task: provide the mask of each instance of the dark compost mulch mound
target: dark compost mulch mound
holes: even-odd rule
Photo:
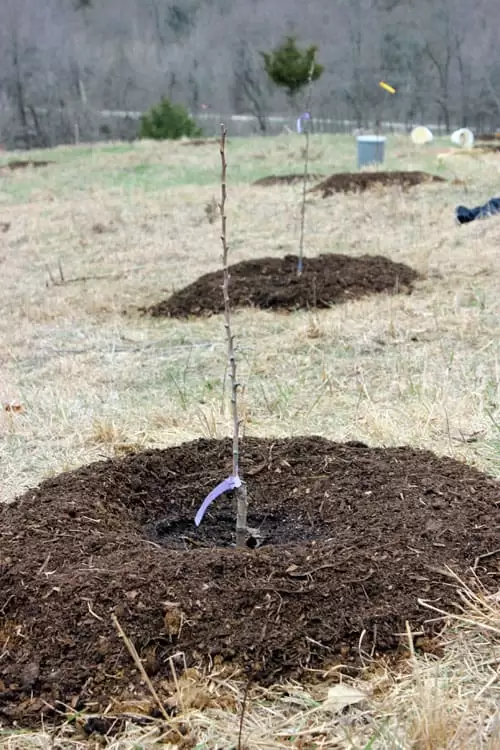
[[[479,141],[488,142],[497,141],[500,145],[500,132],[491,132],[489,133],[480,133],[475,136],[475,142]]]
[[[310,192],[321,192],[323,199],[335,193],[361,192],[382,186],[396,185],[404,189],[432,182],[446,182],[445,178],[419,171],[382,171],[378,172],[342,173],[333,174],[312,188]]]
[[[181,144],[184,146],[194,146],[215,145],[220,142],[216,139],[212,138],[193,138],[191,139],[181,140]]]
[[[242,446],[242,474],[246,479],[250,501],[249,524],[260,529],[263,545],[256,549],[234,549],[232,499],[226,496],[214,502],[198,530],[192,520],[203,497],[231,471],[231,441],[199,440],[176,447],[100,462],[46,481],[0,511],[0,720],[36,723],[55,706],[102,710],[110,700],[124,700],[148,693],[112,622],[113,613],[134,645],[162,699],[168,694],[165,680],[172,678],[168,658],[182,651],[188,665],[227,662],[245,669],[263,683],[284,676],[300,677],[306,669],[356,661],[361,638],[364,652],[378,654],[398,648],[408,620],[411,628],[432,634],[431,612],[418,603],[419,597],[443,609],[456,601],[455,580],[440,572],[446,564],[467,580],[471,565],[489,590],[499,585],[499,483],[456,461],[406,447],[371,449],[360,443],[337,444],[316,436],[271,440],[245,437]]]
[[[417,272],[404,264],[394,262],[382,256],[369,256],[353,257],[340,254],[326,254],[305,259],[302,275],[297,275],[297,256],[291,254],[281,258],[265,258],[242,261],[230,267],[231,281],[231,305],[236,308],[247,307],[256,307],[264,309],[291,310],[314,308],[324,308],[371,294],[385,292],[411,291],[413,282],[420,277]],[[222,289],[223,269],[205,274],[188,286],[175,292],[171,297],[150,307],[147,311],[154,316],[184,317],[211,314],[222,312],[224,308]]]
[[[13,171],[30,167],[36,168],[45,167],[55,163],[56,162],[51,161],[41,160],[12,160],[3,165],[0,165],[0,169],[8,169]]]
[[[270,186],[286,184],[293,184],[302,183],[304,178],[304,174],[295,174],[279,175],[272,175],[261,178],[255,181],[252,185],[261,186]],[[320,180],[324,175],[312,173],[307,175],[307,181]]]

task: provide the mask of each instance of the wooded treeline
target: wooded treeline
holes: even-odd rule
[[[440,123],[449,129],[464,125],[484,131],[500,126],[500,2],[494,0],[307,0],[0,0],[0,144],[9,145],[30,141],[37,146],[57,143],[119,135],[120,118],[103,120],[97,113],[103,110],[144,111],[165,95],[187,106],[195,116],[201,112],[254,114],[263,130],[268,114],[288,112],[285,94],[267,81],[260,54],[278,45],[286,34],[295,34],[300,45],[317,44],[325,73],[314,86],[313,104],[315,115],[350,121],[358,128],[379,119],[408,123]],[[394,97],[377,87],[382,78],[398,89]]]

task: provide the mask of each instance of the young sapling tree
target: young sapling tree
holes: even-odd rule
[[[312,94],[312,85],[314,81],[318,80],[324,71],[324,67],[315,60],[318,49],[316,45],[302,49],[298,48],[295,36],[288,36],[280,46],[270,52],[261,52],[266,72],[271,81],[285,89],[291,106],[295,108],[297,101],[298,94],[307,86],[306,110],[297,120],[297,132],[305,131],[306,141],[304,152],[304,167],[300,221],[299,256],[297,266],[297,274],[301,276],[303,269],[303,253],[305,226],[306,196],[309,161],[309,141],[311,125],[311,116],[310,109]]]
[[[306,202],[307,182],[308,178],[309,160],[310,133],[312,88],[314,69],[314,62],[310,66],[306,106],[306,110],[298,120],[298,129],[303,127],[305,133],[306,143],[304,150],[304,164],[300,221],[299,253],[297,269],[297,274],[300,276],[303,270],[303,254],[305,230]],[[305,121],[305,126],[301,126],[302,121]]]
[[[227,195],[226,177],[227,171],[226,146],[227,128],[221,123],[220,149],[221,165],[221,200],[219,205],[221,220],[221,233],[223,276],[224,320],[231,387],[232,450],[232,475],[216,486],[205,499],[197,513],[195,523],[199,525],[207,508],[219,495],[229,491],[233,491],[236,499],[236,546],[245,547],[249,531],[247,521],[248,504],[246,486],[239,475],[239,437],[240,421],[238,407],[238,396],[239,384],[237,380],[237,366],[235,348],[235,339],[232,329],[229,284],[230,280],[229,261],[229,247],[227,239],[226,201]]]
[[[220,153],[221,157],[221,201],[220,205],[221,225],[222,260],[224,276],[223,284],[224,306],[224,321],[228,351],[229,372],[231,383],[231,411],[233,435],[232,457],[233,457],[232,476],[240,478],[240,484],[234,488],[236,499],[236,546],[245,546],[247,531],[247,510],[248,506],[246,488],[239,475],[239,433],[240,421],[238,407],[238,394],[239,384],[237,380],[237,366],[235,353],[234,336],[231,325],[231,312],[229,288],[230,277],[229,264],[229,248],[227,240],[226,217],[225,211],[227,194],[226,177],[227,171],[226,144],[227,128],[221,123]]]

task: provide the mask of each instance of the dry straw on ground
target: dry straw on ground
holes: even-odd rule
[[[207,224],[204,208],[217,192],[218,154],[212,143],[188,150],[177,144],[140,144],[99,149],[57,149],[48,157],[58,163],[42,169],[11,171],[0,176],[0,220],[10,227],[0,234],[0,368],[1,500],[7,501],[44,477],[109,455],[229,432],[223,379],[225,353],[219,318],[183,322],[142,317],[135,312],[219,265],[218,227]],[[387,150],[400,156],[389,167],[430,170],[459,182],[418,187],[410,194],[394,189],[308,200],[307,255],[335,252],[383,254],[428,275],[411,296],[380,296],[325,311],[284,315],[245,310],[235,315],[241,354],[242,407],[247,435],[321,434],[336,440],[358,439],[373,445],[410,444],[462,459],[496,475],[500,474],[499,270],[500,220],[494,218],[459,228],[453,221],[454,205],[482,203],[498,190],[499,156],[485,154],[438,160],[438,151],[420,152],[401,139]],[[339,715],[328,701],[328,682],[310,687],[294,685],[268,692],[250,691],[243,736],[246,748],[485,748],[500,748],[498,707],[499,601],[494,599],[475,601],[470,594],[466,620],[445,629],[443,655],[414,656],[393,667],[367,664],[363,679],[353,686],[368,697]],[[300,186],[251,187],[251,181],[267,174],[300,170],[301,139],[285,137],[234,143],[231,206],[232,260],[295,252],[300,220]],[[189,676],[181,689],[197,693],[192,703],[183,695],[183,710],[168,729],[130,725],[121,737],[106,740],[112,748],[152,747],[164,730],[166,747],[182,747],[179,727],[197,748],[236,748],[243,685],[223,677],[203,678]],[[315,136],[311,139],[310,169],[327,174],[354,166],[351,142]],[[70,724],[56,736],[2,730],[0,748],[84,747]]]

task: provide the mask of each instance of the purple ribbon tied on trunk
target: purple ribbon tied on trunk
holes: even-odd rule
[[[195,525],[199,526],[208,508],[215,499],[224,493],[241,487],[241,481],[239,477],[231,475],[216,486],[206,497],[200,507],[195,517]]]
[[[303,129],[303,121],[306,120],[310,120],[311,116],[309,112],[304,112],[304,113],[300,115],[297,119],[296,125],[297,133],[302,133]]]

